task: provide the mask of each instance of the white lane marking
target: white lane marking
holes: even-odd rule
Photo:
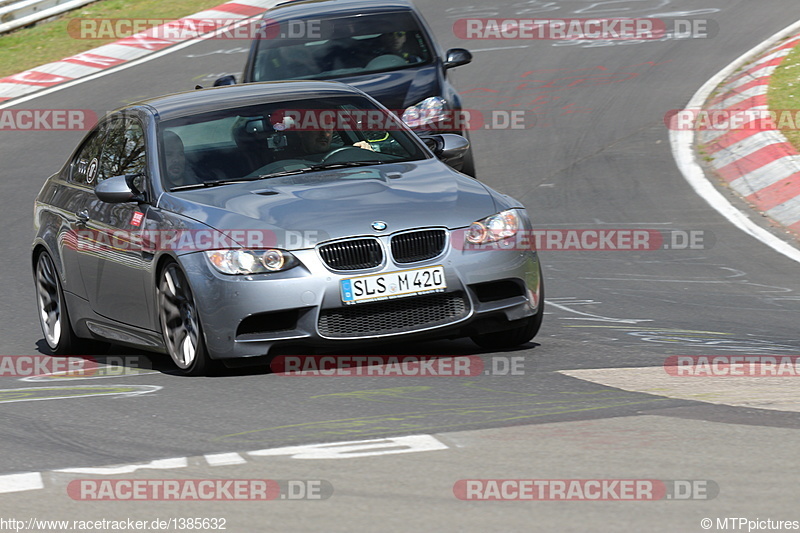
[[[232,452],[208,454],[202,456],[210,466],[222,466],[246,464],[244,454],[256,457],[265,457],[289,455],[292,459],[335,459],[365,457],[405,453],[445,450],[450,447],[431,435],[414,435],[400,437],[273,448],[237,453]],[[112,475],[129,474],[142,469],[170,470],[189,467],[190,458],[181,457],[155,460],[145,463],[141,463],[100,467],[89,467],[58,469],[48,472],[62,474],[95,475]],[[30,472],[17,474],[0,475],[0,493],[35,490],[44,488],[42,472]]]
[[[19,381],[30,382],[55,382],[94,379],[100,379],[134,377],[157,374],[162,374],[162,372],[156,371],[141,371],[134,367],[126,367],[98,365],[96,372],[101,373],[107,373],[107,375],[87,376],[76,376],[74,372],[72,374],[68,371],[51,373],[25,377],[19,379]]]
[[[766,211],[767,215],[787,226],[792,225],[800,221],[800,197],[795,197],[773,208]]]
[[[109,386],[89,386],[67,387],[38,387],[11,389],[0,389],[0,403],[14,403],[30,401],[41,401],[67,399],[91,397],[110,396],[134,396],[141,395],[161,390],[162,386],[144,385],[120,385],[119,388],[134,389],[134,390],[117,391],[113,390],[115,386],[111,385]],[[106,389],[106,392],[47,397],[25,397],[17,399],[3,399],[3,395],[10,393],[28,392],[59,391],[68,391],[76,389]]]
[[[778,145],[782,145],[786,142],[786,138],[773,130],[755,133],[738,142],[731,145],[712,154],[713,163],[714,168],[721,168],[731,164],[756,152],[769,146]]]
[[[343,459],[361,457],[443,450],[448,449],[447,445],[430,435],[412,435],[412,436],[367,440],[296,446],[251,451],[247,454],[256,457],[289,455],[294,459]]]
[[[203,457],[210,466],[223,466],[241,464],[243,464],[247,462],[239,453],[220,453],[216,454],[207,454]]]
[[[714,186],[706,177],[703,169],[695,160],[694,147],[695,131],[680,131],[670,130],[670,141],[674,157],[679,168],[684,177],[697,194],[736,227],[778,252],[795,261],[800,263],[800,250],[763,229],[749,219],[747,215],[732,205]],[[741,65],[745,64],[751,57],[774,46],[778,41],[800,30],[800,21],[788,27],[746,53],[726,67],[702,86],[684,109],[700,110],[711,93]]]
[[[0,476],[0,493],[20,492],[21,491],[36,490],[44,488],[41,472],[30,472],[24,473],[4,475]]]
[[[710,144],[722,137],[731,133],[736,130],[725,129],[721,128],[719,129],[705,129],[699,131],[700,144]],[[755,113],[759,111],[765,112],[769,110],[768,105],[752,106],[743,112],[752,112],[754,116],[770,116],[763,113]]]
[[[184,468],[188,466],[188,460],[185,456],[181,458],[175,458],[155,460],[147,463],[133,464],[116,466],[61,469],[54,471],[60,473],[80,474],[91,475],[115,475],[131,473],[141,469],[167,469]]]
[[[732,108],[741,103],[751,98],[758,96],[766,95],[768,91],[768,85],[757,85],[748,89],[738,93],[720,102],[709,106],[709,109],[715,110]]]
[[[743,196],[749,196],[793,175],[800,170],[800,156],[796,155],[787,155],[787,156],[777,159],[738,178],[730,182],[730,187]]]
[[[631,392],[636,392],[684,400],[731,406],[785,411],[800,412],[800,399],[797,394],[797,378],[791,377],[715,377],[673,376],[668,374],[662,366],[655,367],[569,370],[559,373],[575,378]]]
[[[778,50],[761,58],[749,65],[750,68],[767,63],[775,59],[785,57],[791,53],[792,48],[787,48],[782,50]]]
[[[628,324],[636,324],[642,322],[652,322],[652,319],[623,319],[607,317],[586,312],[578,311],[568,306],[581,305],[601,304],[592,300],[579,300],[568,297],[565,298],[546,299],[546,305],[555,307],[567,312],[581,315],[581,318],[575,317],[559,317],[564,320],[580,320],[606,322]],[[562,303],[557,303],[558,300]]]
[[[768,83],[768,79],[774,72],[778,68],[775,66],[770,66],[755,71],[748,75],[743,77],[735,82],[726,84],[726,90],[731,91],[757,80],[761,83]]]

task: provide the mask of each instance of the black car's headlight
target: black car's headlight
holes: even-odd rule
[[[472,223],[466,232],[465,239],[468,244],[476,245],[490,243],[499,241],[516,236],[522,226],[522,222],[520,216],[516,210],[506,210],[478,221]]]
[[[437,96],[427,98],[415,105],[409,107],[405,109],[402,116],[402,120],[411,128],[417,128],[442,121],[447,118],[448,110],[446,101],[442,98]]]
[[[216,250],[204,252],[212,265],[221,273],[234,275],[267,273],[285,271],[300,263],[291,253],[276,249],[257,250],[239,249],[230,249],[228,250]]]

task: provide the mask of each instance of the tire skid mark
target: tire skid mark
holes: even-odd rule
[[[101,386],[86,385],[82,386],[35,387],[0,390],[0,403],[12,403],[34,401],[59,400],[100,396],[125,397],[136,396],[158,391],[163,387],[152,385],[123,385]]]

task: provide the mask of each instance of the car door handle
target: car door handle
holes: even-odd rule
[[[76,214],[77,222],[80,224],[84,224],[88,222],[90,218],[88,210],[83,210],[77,213]]]

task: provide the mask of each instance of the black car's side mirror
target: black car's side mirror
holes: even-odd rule
[[[231,75],[227,75],[219,78],[213,83],[213,87],[223,86],[236,85],[236,80],[235,76]]]
[[[449,69],[470,63],[472,60],[472,55],[467,49],[455,48],[447,51],[446,55],[446,59],[443,65],[444,69]]]
[[[98,183],[94,190],[96,196],[103,202],[110,203],[145,202],[144,194],[137,190],[133,184],[133,179],[140,176],[140,174],[132,174],[130,175],[121,175],[108,178]]]
[[[461,135],[453,134],[436,134],[421,137],[422,140],[434,154],[439,159],[446,164],[457,170],[461,170],[463,166],[463,159],[470,146],[469,141]]]

